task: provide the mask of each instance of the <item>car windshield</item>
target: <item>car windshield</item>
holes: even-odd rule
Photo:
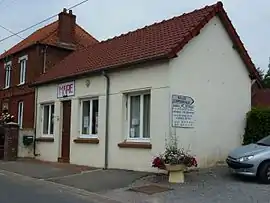
[[[269,146],[270,146],[270,136],[268,136],[262,139],[257,142],[258,145]]]

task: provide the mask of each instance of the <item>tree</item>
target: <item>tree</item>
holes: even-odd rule
[[[268,69],[266,73],[263,77],[263,81],[262,79],[263,83],[264,88],[270,88],[270,65],[269,63]]]
[[[261,80],[265,80],[264,79],[265,74],[264,76],[264,70],[259,67],[258,66],[257,70],[259,74]],[[268,69],[268,71],[267,74],[269,71]]]

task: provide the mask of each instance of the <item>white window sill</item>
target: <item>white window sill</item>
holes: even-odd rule
[[[24,83],[20,83],[16,86],[20,86],[25,85],[25,81]]]
[[[126,148],[141,149],[145,149],[143,150],[148,149],[152,149],[152,144],[150,143],[150,139],[127,139],[120,143],[118,143],[118,147],[121,148]]]
[[[46,138],[54,138],[54,135],[48,135],[44,134],[40,136],[43,138],[45,137]]]
[[[151,139],[150,141],[150,138],[127,138],[126,141],[129,142],[135,142],[146,143],[150,143]]]
[[[85,139],[90,138],[98,138],[98,135],[79,135],[78,139],[79,138],[87,138]]]
[[[4,87],[3,90],[9,89],[11,87]]]

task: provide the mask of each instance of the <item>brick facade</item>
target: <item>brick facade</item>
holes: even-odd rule
[[[14,161],[17,159],[18,153],[18,145],[19,129],[18,125],[14,123],[4,124],[5,134],[4,151],[4,157],[3,157],[5,161]]]
[[[48,70],[68,55],[71,51],[63,49],[57,47],[53,47],[42,45],[35,45],[14,55],[9,57],[9,61],[13,62],[12,63],[11,78],[11,83],[10,88],[4,90],[5,73],[4,64],[4,60],[0,60],[0,97],[1,111],[4,104],[8,104],[9,112],[15,116],[17,123],[18,107],[18,103],[22,101],[24,103],[23,118],[23,128],[34,128],[35,92],[34,88],[29,88],[28,85],[35,80],[36,76],[37,77],[44,72],[44,58],[46,58],[46,71]],[[28,59],[26,63],[26,84],[18,86],[19,82],[20,72],[20,65],[18,62],[19,58],[26,55],[27,55]],[[44,57],[44,52],[46,48],[46,57]]]
[[[42,74],[50,69],[76,49],[80,49],[99,42],[79,26],[76,23],[76,16],[72,14],[72,10],[68,11],[65,8],[59,15],[59,20],[48,25],[36,31],[27,38],[22,41],[0,56],[0,113],[4,107],[2,106],[8,107],[10,113],[15,116],[15,121],[18,122],[18,106],[19,102],[23,102],[23,120],[22,125],[23,129],[34,129],[35,103],[35,89],[28,86]],[[20,69],[19,58],[27,55],[26,68],[26,73],[25,82],[23,85],[19,85],[20,81]],[[5,73],[6,75],[4,64],[10,61],[12,62],[11,68],[10,87],[6,89],[4,88],[5,82]]]

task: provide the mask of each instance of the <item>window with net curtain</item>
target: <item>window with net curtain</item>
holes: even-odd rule
[[[18,104],[18,114],[17,118],[19,126],[22,130],[23,127],[23,116],[24,102],[22,101],[21,100]]]
[[[128,125],[129,131],[128,138],[133,139],[146,139],[146,140],[150,138],[150,103],[151,99],[149,91],[145,93],[137,94],[132,94],[128,95]]]
[[[7,63],[5,66],[5,88],[6,88],[10,87],[11,77],[11,63]]]
[[[24,59],[20,61],[20,83],[18,84],[24,84],[25,83],[26,73],[26,59]]]
[[[98,99],[90,99],[88,100],[82,100],[81,103],[81,136],[97,136],[98,132],[98,110],[99,108]]]
[[[44,104],[42,110],[43,108],[43,135],[53,135],[54,133],[54,104]]]

